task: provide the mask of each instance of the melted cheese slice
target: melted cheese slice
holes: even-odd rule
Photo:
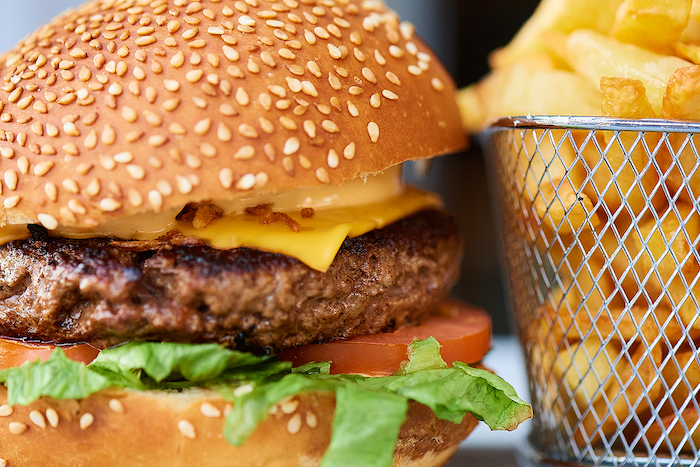
[[[312,218],[302,218],[300,211],[287,213],[301,225],[301,231],[293,232],[288,226],[281,224],[264,225],[259,223],[256,216],[248,214],[239,214],[226,216],[213,222],[204,229],[196,229],[186,222],[179,222],[176,227],[186,236],[196,236],[218,249],[230,249],[240,247],[248,247],[265,251],[284,254],[298,259],[310,267],[323,272],[327,271],[346,237],[355,237],[387,225],[421,210],[441,206],[441,201],[437,195],[408,187],[403,193],[380,202],[359,205],[317,210]]]

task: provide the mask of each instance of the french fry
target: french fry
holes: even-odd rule
[[[585,30],[577,30],[569,35],[567,41],[567,53],[566,57],[570,66],[578,73],[588,78],[594,86],[599,86],[602,77],[625,77],[639,80],[644,84],[649,102],[657,115],[661,110],[663,98],[669,78],[677,69],[690,66],[691,62],[672,56],[661,55],[632,44],[626,44],[593,31]]]
[[[664,118],[671,119],[700,120],[700,95],[697,91],[700,87],[700,66],[695,65],[677,69],[669,78],[663,101],[661,115]]]
[[[671,398],[676,410],[688,406],[688,403],[692,405],[695,389],[700,387],[700,366],[694,352],[688,345],[684,345],[679,350],[675,352],[672,358],[668,360],[662,370],[662,377],[669,387],[671,394]],[[665,411],[673,413],[674,408],[668,407]]]
[[[624,202],[631,210],[634,215],[641,213],[649,204],[653,204],[652,192],[659,180],[657,171],[652,168],[644,146],[655,147],[660,135],[646,134],[643,141],[638,132],[621,132],[617,136],[609,132],[604,132],[604,139],[607,146],[606,153],[606,164],[600,164],[594,175],[595,185],[605,191],[602,196],[609,210],[614,211]],[[639,80],[621,77],[602,77],[600,83],[603,99],[602,109],[605,116],[615,116],[625,118],[654,118],[656,115],[647,97],[644,84]],[[597,150],[584,152],[590,166],[595,167],[599,158]],[[609,187],[606,191],[604,187]]]
[[[589,404],[578,407],[578,411],[572,410],[569,414],[569,419],[574,431],[574,438],[580,446],[595,444],[601,435],[610,440],[610,435],[627,424],[627,420],[634,412],[638,416],[655,408],[663,393],[663,388],[656,374],[663,357],[662,345],[656,339],[659,330],[652,324],[646,322],[640,326],[642,332],[635,341],[635,346],[628,351],[619,353],[620,359],[616,362],[617,354],[611,361],[615,362],[614,375],[610,377],[611,383],[605,386],[605,397],[601,397]],[[582,417],[577,416],[576,412],[583,413]],[[607,345],[604,350],[608,352]]]
[[[673,52],[679,57],[689,61],[695,64],[700,64],[700,45],[690,43],[682,42],[676,42],[673,46]],[[700,30],[700,22],[698,27]]]
[[[493,53],[490,58],[491,66],[496,69],[505,67],[520,61],[525,57],[548,53],[548,49],[541,39],[541,34],[546,31],[556,31],[566,33],[582,28],[592,29],[604,33],[608,32],[613,23],[616,10],[623,0],[543,0],[533,15],[523,26],[518,33],[507,46]]]
[[[679,418],[676,414],[666,415],[661,421],[661,425],[655,423],[649,427],[646,433],[646,438],[653,444],[664,437],[664,430],[667,434],[667,438],[673,446],[675,450],[679,449],[688,453],[692,453],[691,447],[688,440],[691,440],[697,449],[700,445],[700,427],[698,427],[698,421],[700,415],[695,407],[691,406],[682,411]],[[666,443],[661,442],[662,449],[667,447]]]
[[[690,17],[686,29],[682,33],[680,39],[681,42],[692,44],[700,44],[700,0],[693,0],[691,8]]]
[[[694,136],[690,139],[684,134],[669,134],[667,144],[661,147],[657,157],[661,170],[665,175],[665,182],[673,198],[680,192],[679,198],[690,203],[700,195],[700,168],[697,157],[693,148],[700,140]],[[669,119],[684,120],[700,120],[700,95],[697,91],[700,87],[700,66],[695,65],[690,67],[680,68],[670,78],[664,98],[661,117]]]
[[[688,23],[690,16],[692,0],[625,0],[618,9],[615,23],[612,27],[612,36],[623,42],[630,43],[660,52],[669,52],[673,44],[679,40]]]
[[[468,131],[478,132],[498,118],[509,116],[536,115],[600,115],[600,92],[583,77],[567,71],[553,69],[547,58],[542,56],[532,58],[527,62],[498,70],[473,87],[463,90],[459,99],[462,110],[463,123]]]

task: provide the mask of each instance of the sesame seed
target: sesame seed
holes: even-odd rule
[[[393,84],[397,85],[401,85],[401,82],[397,75],[390,71],[386,73],[386,75],[387,79]]]
[[[37,426],[41,428],[46,428],[46,421],[42,413],[37,410],[33,410],[29,413],[29,417],[32,422],[33,423]]]
[[[311,428],[316,428],[318,425],[318,421],[317,417],[314,412],[308,411],[306,414],[306,424]]]
[[[14,191],[17,187],[18,181],[18,176],[16,172],[14,170],[10,169],[11,170],[7,170],[4,174],[4,180],[9,189]]]
[[[223,188],[230,189],[233,185],[234,178],[233,171],[229,168],[222,168],[219,173],[219,180]]]
[[[392,57],[397,58],[402,58],[404,54],[404,50],[399,47],[395,45],[391,45],[389,48],[389,53]]]
[[[416,76],[420,76],[423,72],[423,70],[419,67],[415,65],[410,65],[408,68],[408,72],[412,75]]]
[[[82,431],[90,427],[94,422],[94,416],[90,413],[85,413],[80,417],[79,421],[79,425]]]
[[[370,122],[368,125],[368,131],[370,138],[373,143],[376,143],[379,137],[379,127],[377,123],[375,122]]]
[[[58,228],[58,223],[57,219],[53,216],[45,213],[41,213],[37,215],[37,220],[48,230],[54,230]]]
[[[374,55],[376,62],[383,66],[386,65],[387,62],[383,55],[377,50],[375,48]]]
[[[17,195],[7,198],[3,201],[3,204],[6,209],[10,209],[16,207],[19,203],[21,199],[21,195]]]
[[[8,159],[12,159],[14,157],[15,153],[13,149],[9,147],[4,147],[0,148],[0,155],[4,158]]]
[[[241,87],[239,87],[236,92],[236,101],[237,101],[239,105],[246,106],[250,103],[250,99],[246,91]]]
[[[169,99],[164,102],[163,101],[162,108],[165,110],[171,112],[175,110],[179,107],[180,101],[180,99],[176,98],[172,98],[174,99]]]
[[[315,173],[317,179],[321,182],[325,184],[329,184],[330,182],[330,177],[326,169],[324,168],[318,168]]]
[[[242,177],[239,180],[236,184],[236,189],[243,191],[251,190],[256,184],[256,179],[254,174],[247,174]]]
[[[341,59],[343,55],[341,51],[338,47],[334,45],[329,43],[328,46],[328,50],[331,57],[335,59]]]
[[[301,414],[297,413],[290,418],[287,424],[287,431],[291,434],[297,434],[301,430],[302,424]]]
[[[251,125],[247,124],[243,123],[245,124],[241,124],[238,128],[238,132],[243,136],[247,138],[254,139],[259,137],[259,134],[257,130]]]
[[[351,86],[348,90],[348,92],[352,95],[359,95],[363,93],[364,91],[361,87],[357,86]]]
[[[122,414],[125,412],[124,407],[120,400],[112,398],[108,403],[108,405],[109,409],[116,413]]]
[[[33,171],[34,175],[41,176],[45,175],[54,166],[54,162],[52,161],[43,161],[38,163],[33,167]]]
[[[340,129],[338,125],[334,122],[330,120],[324,120],[321,125],[324,130],[330,133],[336,133],[340,131]]]
[[[286,155],[291,155],[297,153],[300,148],[300,140],[296,137],[291,137],[287,139],[284,145],[283,152]]]
[[[130,189],[127,195],[128,199],[132,206],[139,207],[143,205],[143,196],[138,191],[134,189]],[[115,412],[120,413],[124,412],[119,412],[112,407],[112,404],[110,400],[110,408]],[[117,399],[112,399],[115,400]]]
[[[105,212],[113,212],[120,209],[122,207],[121,203],[117,201],[112,198],[103,198],[99,203],[100,209]]]
[[[200,145],[200,153],[206,157],[211,158],[215,157],[216,156],[218,151],[217,150],[214,146],[209,143],[204,143]]]
[[[124,120],[130,123],[134,123],[138,118],[138,115],[135,109],[132,108],[125,105],[122,109],[122,116]]]
[[[155,37],[151,36],[142,36],[144,37],[140,37],[135,40],[135,44],[139,46],[144,46],[152,44],[156,42],[157,40]]]
[[[51,427],[55,428],[58,426],[59,420],[59,416],[56,410],[52,408],[48,408],[46,411],[46,418],[48,422]]]
[[[176,80],[171,79],[167,79],[163,81],[164,86],[167,90],[171,92],[175,92],[179,90],[180,86],[180,83]]]
[[[88,195],[92,197],[96,196],[101,190],[101,184],[99,179],[94,179],[90,182],[89,182],[85,190]],[[49,186],[54,184],[46,184],[45,189],[48,195],[49,190]]]
[[[0,417],[5,417],[10,416],[13,412],[14,410],[12,406],[5,404],[4,404],[0,406]]]
[[[330,168],[337,168],[339,165],[339,156],[337,152],[333,149],[330,149],[327,158],[327,163]]]
[[[250,159],[255,156],[256,152],[254,146],[247,145],[239,148],[233,155],[234,159],[241,160],[246,160]]]
[[[188,82],[192,83],[196,83],[197,82],[201,79],[203,75],[203,71],[201,70],[192,70],[188,72],[187,72],[185,76]]]
[[[133,161],[134,157],[132,153],[127,151],[116,154],[116,155],[113,156],[114,160],[119,163],[128,163]]]
[[[211,125],[212,122],[210,118],[206,118],[206,119],[201,120],[195,124],[194,129],[194,131],[196,134],[201,136],[207,134],[210,129]]]
[[[238,23],[243,26],[254,27],[256,24],[256,20],[247,15],[243,15],[238,18]]]
[[[128,173],[130,177],[136,180],[141,180],[146,177],[145,176],[145,170],[143,167],[136,165],[131,164],[126,166],[127,173]]]
[[[229,45],[223,45],[222,49],[224,53],[224,57],[233,62],[237,62],[239,58],[241,58],[237,50],[232,47]]]
[[[222,413],[217,407],[212,404],[208,402],[204,402],[200,407],[200,411],[205,417],[212,418],[216,418],[221,417]]]
[[[380,94],[376,93],[371,96],[370,101],[370,105],[374,108],[379,108],[381,104],[381,99]]]
[[[80,214],[82,215],[86,214],[87,210],[86,209],[79,201],[75,199],[72,199],[68,201],[67,206],[69,210],[76,214]]]
[[[375,84],[377,83],[377,79],[373,71],[367,67],[362,68],[362,74],[365,78],[366,79],[372,83]]]
[[[159,180],[156,185],[157,188],[160,193],[164,196],[168,196],[172,195],[173,191],[171,184],[166,180]]]
[[[440,79],[436,78],[432,78],[431,83],[432,87],[437,91],[440,92],[444,90],[445,89],[445,85],[444,84]]]
[[[163,199],[162,195],[159,191],[155,190],[150,190],[147,196],[149,203],[156,211],[160,211],[162,207],[163,203]]]
[[[19,435],[24,433],[28,428],[26,424],[19,422],[10,422],[8,426],[9,428],[10,433],[14,435]]]
[[[187,438],[192,439],[196,439],[196,434],[195,429],[191,422],[183,419],[178,421],[177,426],[180,433]]]
[[[356,146],[354,142],[350,143],[344,148],[343,155],[347,160],[352,160],[354,157],[356,153]]]
[[[306,120],[303,122],[303,126],[304,130],[308,136],[312,139],[316,137],[316,126],[314,122],[310,120]]]
[[[289,399],[285,401],[280,405],[280,407],[281,411],[285,414],[290,414],[295,413],[299,405],[299,401],[296,399]]]
[[[301,82],[302,88],[302,92],[312,97],[318,97],[318,93],[315,87],[312,82],[306,81]]]

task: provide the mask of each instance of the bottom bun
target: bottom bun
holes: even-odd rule
[[[317,466],[329,445],[336,397],[331,393],[304,393],[277,404],[248,440],[240,447],[231,446],[223,437],[224,415],[232,406],[215,392],[206,390],[190,390],[179,393],[156,391],[143,392],[119,390],[101,391],[83,400],[56,400],[44,398],[26,406],[0,406],[0,457],[10,467],[46,465],[80,467],[142,466],[184,467],[283,466]],[[411,400],[406,421],[401,429],[394,457],[394,466],[428,467],[442,465],[449,459],[478,422],[470,413],[466,415],[461,425],[438,419],[428,407]],[[7,390],[0,386],[0,405],[7,402]]]

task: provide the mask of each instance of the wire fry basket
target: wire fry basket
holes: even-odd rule
[[[543,460],[585,465],[638,466],[700,466],[700,251],[700,125],[667,121],[633,121],[586,117],[530,117],[502,120],[484,135],[492,186],[499,215],[503,257],[511,299],[526,359],[535,418],[529,444]]]

